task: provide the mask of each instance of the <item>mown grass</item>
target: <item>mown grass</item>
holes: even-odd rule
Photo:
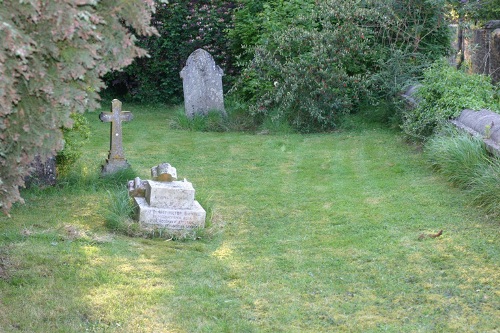
[[[170,128],[169,124],[176,116],[175,110],[161,107],[126,106],[134,115],[134,120],[124,125],[125,154],[136,175],[148,179],[150,166],[167,161],[177,168],[178,175],[191,181],[203,206],[210,207],[209,225],[198,240],[169,241],[162,238],[134,238],[113,232],[105,226],[112,193],[125,192],[125,182],[98,178],[99,165],[105,160],[109,146],[109,124],[100,123],[96,113],[88,114],[93,132],[79,167],[58,188],[24,191],[27,204],[14,207],[12,218],[0,217],[0,332],[472,332],[494,332],[500,329],[499,223],[470,204],[470,197],[431,172],[421,154],[403,143],[397,133],[355,118],[358,130],[312,135],[195,132]],[[444,236],[419,240],[419,235],[442,230]]]

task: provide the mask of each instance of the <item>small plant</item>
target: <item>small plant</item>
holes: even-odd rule
[[[133,203],[126,190],[116,189],[113,191],[108,191],[108,205],[105,211],[105,224],[108,229],[131,236],[136,236],[141,234],[141,232],[138,223],[134,222],[132,218],[133,217],[134,209]]]
[[[491,132],[492,124],[490,124],[485,126],[485,131],[484,138],[486,139],[490,139],[491,137]]]
[[[178,107],[176,117],[171,121],[170,126],[173,128],[188,130],[192,131],[209,132],[247,131],[256,129],[255,121],[248,114],[248,107],[247,103],[242,102],[233,96],[226,99],[226,116],[217,110],[210,111],[207,115],[195,115],[191,118],[187,117],[183,107]]]

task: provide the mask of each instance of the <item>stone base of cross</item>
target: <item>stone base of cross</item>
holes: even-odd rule
[[[107,159],[105,164],[102,167],[101,174],[105,176],[106,175],[114,174],[118,171],[130,168],[131,167],[127,160],[122,160],[122,161],[114,159]]]
[[[120,170],[126,169],[130,167],[130,165],[127,161],[124,156],[122,138],[122,121],[129,121],[133,119],[132,113],[127,111],[121,111],[122,104],[119,100],[115,99],[112,102],[112,112],[101,112],[99,117],[102,122],[111,122],[110,139],[110,149],[108,157],[105,164],[102,169],[101,174],[106,175],[114,173]]]

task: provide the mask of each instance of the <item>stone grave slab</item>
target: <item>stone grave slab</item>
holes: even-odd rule
[[[167,163],[162,163],[155,167],[151,168],[151,174],[154,180],[142,180],[138,177],[128,182],[129,195],[133,197],[136,208],[136,217],[142,227],[151,228],[167,229],[171,231],[177,231],[186,229],[201,228],[205,226],[206,212],[202,207],[195,199],[195,191],[193,185],[185,179],[183,181],[171,180],[177,177],[176,173],[176,169]]]
[[[182,181],[162,182],[150,180],[146,182],[146,187],[145,198],[148,204],[152,207],[166,207],[178,209],[189,209],[194,201],[195,191],[191,183],[186,181]]]

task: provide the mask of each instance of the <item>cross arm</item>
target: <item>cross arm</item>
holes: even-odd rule
[[[112,120],[112,113],[108,112],[101,112],[99,115],[99,119],[103,122],[111,122]]]

